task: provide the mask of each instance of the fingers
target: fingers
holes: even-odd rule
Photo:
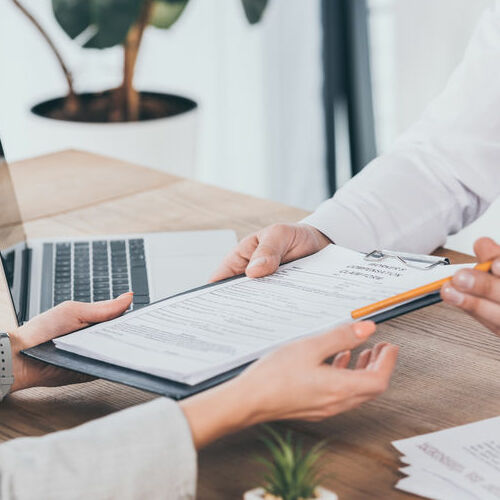
[[[274,225],[264,230],[259,237],[259,242],[257,247],[251,256],[250,261],[246,269],[247,276],[254,278],[265,276],[271,274],[276,271],[280,264],[284,255],[287,253],[293,239],[294,231],[289,226],[283,225]]]
[[[279,267],[282,257],[286,251],[291,239],[293,239],[293,229],[283,224],[276,224],[243,239],[238,245],[224,260],[221,265],[210,279],[211,282],[219,281],[246,272],[249,277],[254,278],[260,277],[271,274]]]
[[[450,284],[446,284],[441,291],[441,295],[444,301],[460,308],[471,315],[495,333],[500,335],[500,302],[495,302],[489,299],[467,294],[460,291]]]
[[[445,302],[458,307],[471,315],[496,334],[500,334],[500,256],[494,260],[491,273],[484,272],[472,269],[461,270],[452,278],[451,282],[442,287],[441,296]],[[498,245],[488,238],[482,238],[476,242],[475,248],[479,258],[483,260],[491,259],[500,249]]]
[[[363,395],[372,398],[384,392],[388,388],[391,376],[396,365],[398,353],[398,347],[390,344],[379,344],[374,348],[370,354],[370,360],[364,369],[346,371],[341,373],[345,379],[345,384],[346,390],[350,390],[353,395]]]
[[[246,389],[238,388],[238,393],[255,394],[254,409],[256,423],[278,419],[297,419],[320,420],[357,406],[383,392],[388,386],[397,359],[397,347],[387,344],[379,344],[374,349],[365,351],[358,361],[358,370],[347,370],[351,354],[350,350],[362,341],[360,337],[367,337],[376,329],[372,321],[344,326],[328,333],[290,344],[263,358],[246,370],[235,382],[246,385]],[[331,367],[323,362],[337,352]],[[282,390],[285,387],[294,387],[293,391]],[[254,387],[260,387],[260,391],[254,391]]]
[[[473,269],[468,269],[460,271],[453,276],[451,283],[454,289],[465,294],[473,295],[479,297],[485,298],[494,302],[500,303],[500,276]],[[458,301],[458,296],[456,300]]]
[[[339,369],[344,369],[348,367],[351,357],[351,352],[349,351],[344,351],[342,352],[341,352],[336,355],[332,364],[333,367]]]
[[[334,413],[339,413],[353,409],[368,401],[374,399],[384,393],[389,387],[392,375],[396,366],[398,354],[398,347],[391,344],[382,343],[376,345],[373,349],[367,350],[370,360],[364,370],[343,372],[350,381],[352,396],[339,404]]]
[[[246,269],[246,275],[251,278],[256,278],[269,275],[275,272],[278,268],[281,262],[282,254],[280,250],[267,244],[259,244],[259,245]]]
[[[326,378],[322,378],[322,383],[329,387],[333,394],[333,399],[326,405],[319,408],[310,416],[309,420],[321,420],[332,415],[353,409],[365,402],[375,398],[387,390],[397,360],[398,348],[390,344],[382,343],[369,350],[363,351],[358,359],[359,370],[324,370],[323,373]],[[366,366],[361,369],[361,365]]]
[[[355,369],[359,370],[366,369],[373,369],[378,358],[382,350],[388,343],[382,342],[384,343],[379,343],[371,349],[366,349],[360,353],[356,362]],[[343,351],[336,355],[332,364],[333,368],[343,369],[347,368],[351,359],[351,351]]]
[[[363,369],[367,366],[371,356],[371,349],[366,349],[360,353],[356,362],[355,369]]]
[[[376,325],[371,321],[365,321],[361,322],[347,324],[326,333],[303,340],[304,347],[317,361],[321,362],[339,352],[353,349],[362,343],[374,333],[376,329]]]
[[[367,364],[364,369],[370,370],[374,370],[376,366],[377,361],[383,349],[386,345],[389,345],[385,342],[381,342],[383,343],[379,343],[371,349],[370,355],[370,359],[369,359]]]
[[[480,262],[482,262],[494,259],[500,256],[500,246],[495,241],[490,238],[485,237],[477,240],[474,245],[474,251],[478,258]]]
[[[372,371],[376,372],[385,380],[389,382],[396,365],[399,350],[398,346],[392,345],[393,344],[384,343],[379,350],[376,355],[375,359],[371,360],[370,367]]]
[[[40,344],[59,336],[82,328],[90,324],[108,320],[118,316],[128,309],[131,303],[133,294],[131,291],[112,300],[93,303],[82,303],[70,301],[65,302],[34,318],[20,328],[20,332],[25,348]]]
[[[244,273],[251,257],[259,243],[257,234],[253,234],[243,239],[224,259],[219,267],[210,279],[210,282],[215,282]]]

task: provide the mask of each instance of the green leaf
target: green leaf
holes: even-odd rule
[[[112,47],[122,43],[125,39],[129,30],[138,17],[143,0],[52,0],[52,6],[56,19],[64,31],[73,39],[89,29],[90,37],[84,44],[83,48],[95,48],[102,49]]]
[[[161,29],[168,29],[180,18],[189,0],[156,0],[153,5],[152,16],[150,22],[151,25]]]
[[[91,23],[89,4],[91,2],[84,0],[76,0],[72,1],[66,0],[52,0],[52,7],[56,20],[69,37],[73,39],[80,35],[84,30],[88,28]]]
[[[246,16],[250,24],[255,24],[259,22],[262,17],[268,2],[268,0],[242,0],[242,2]]]
[[[296,500],[300,498],[311,498],[320,481],[320,460],[323,456],[326,442],[320,442],[305,452],[301,440],[294,440],[291,432],[287,431],[284,436],[269,426],[265,426],[267,435],[261,436],[261,440],[271,454],[271,460],[264,458],[256,459],[265,467],[264,486],[266,491],[285,500]]]

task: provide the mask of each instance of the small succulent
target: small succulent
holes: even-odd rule
[[[270,453],[271,458],[258,457],[257,461],[267,468],[264,478],[265,483],[263,487],[267,494],[266,498],[278,498],[282,500],[307,500],[316,498],[315,490],[319,486],[320,476],[320,467],[319,460],[323,455],[324,441],[317,444],[307,451],[303,449],[303,444],[301,440],[294,440],[292,433],[288,430],[284,436],[269,426],[265,426],[266,432],[260,439]]]

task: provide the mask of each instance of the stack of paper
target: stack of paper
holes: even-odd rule
[[[500,499],[500,416],[486,420],[441,431],[393,442],[393,446],[403,454],[401,461],[407,465],[399,470],[408,476],[399,481],[396,486],[398,489],[432,499],[455,500],[489,499],[496,500]]]

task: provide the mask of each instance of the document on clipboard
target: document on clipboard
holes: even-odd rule
[[[318,253],[281,266],[273,275],[256,279],[241,277],[216,284],[161,301],[142,309],[54,340],[57,349],[189,385],[197,384],[254,360],[284,343],[321,332],[352,320],[350,311],[393,295],[454,274],[458,269],[471,266],[434,265],[424,262],[420,266],[388,258],[375,258],[334,245],[330,245]]]

